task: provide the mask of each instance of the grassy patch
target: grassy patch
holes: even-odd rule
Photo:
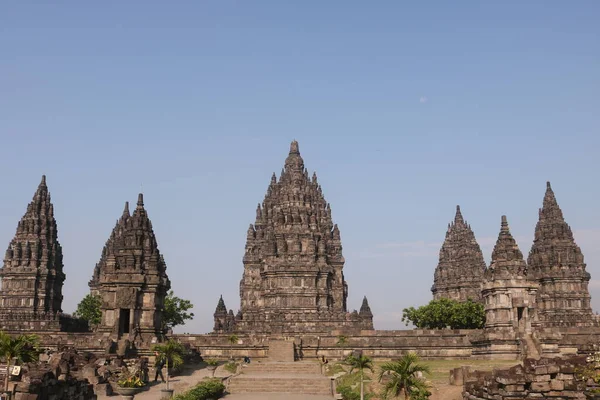
[[[341,394],[344,400],[360,400],[360,372],[357,371],[344,375],[337,379],[337,387],[336,391]],[[371,374],[369,370],[364,370],[364,378],[363,376],[365,391],[365,400],[371,399],[373,395],[372,393],[369,393],[368,386],[371,382]]]
[[[425,378],[435,384],[440,383],[448,383],[450,370],[464,366],[468,366],[475,370],[491,370],[494,368],[507,368],[519,364],[519,361],[513,360],[487,360],[466,359],[462,360],[422,360],[419,362],[427,366],[431,369],[431,374],[425,376]],[[376,371],[379,371],[379,367],[384,362],[376,362]]]
[[[342,372],[346,372],[346,369],[343,364],[337,363],[333,364],[329,364],[325,365],[324,371],[326,376],[332,376],[338,373]]]

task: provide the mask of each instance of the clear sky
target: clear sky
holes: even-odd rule
[[[141,188],[176,295],[193,300],[196,318],[180,332],[208,332],[220,293],[229,307],[237,311],[246,231],[274,173],[280,171],[292,140],[297,139],[309,172],[316,170],[342,235],[350,309],[359,308],[363,294],[368,296],[378,329],[400,329],[401,308],[428,302],[439,248],[458,203],[482,246],[487,262],[499,230],[501,214],[505,214],[524,254],[528,254],[547,179],[551,183],[589,266],[594,309],[600,311],[600,160],[600,3],[596,1],[408,2],[388,1],[180,1],[34,2],[24,1],[0,2],[0,182],[0,246],[7,246],[43,174],[47,174],[65,257],[64,311],[71,312],[88,291],[87,282],[126,199],[134,203]]]

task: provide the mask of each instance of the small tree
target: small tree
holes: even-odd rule
[[[0,356],[6,360],[7,370],[4,385],[4,390],[7,391],[9,382],[11,364],[14,358],[16,363],[36,361],[40,353],[39,346],[39,338],[35,335],[20,335],[16,337],[12,337],[4,332],[0,332]]]
[[[412,307],[404,309],[402,320],[408,325],[411,323],[418,328],[427,329],[444,329],[448,327],[452,329],[482,329],[485,323],[485,312],[483,304],[468,300],[464,302],[444,298],[437,300],[433,300],[426,305],[416,308]]]
[[[76,310],[74,316],[82,319],[87,321],[89,325],[96,325],[100,324],[102,316],[101,307],[102,302],[101,297],[95,295],[89,294],[84,297],[78,305]]]
[[[351,368],[349,372],[352,373],[354,369],[358,369],[360,373],[360,399],[364,400],[364,369],[368,369],[373,373],[373,365],[372,360],[368,357],[361,355],[358,358],[353,355],[349,355],[345,361]]]
[[[403,392],[405,399],[421,400],[429,396],[428,387],[424,379],[418,377],[419,373],[429,373],[429,367],[418,363],[419,357],[413,353],[408,353],[398,360],[386,363],[382,365],[379,375],[379,383],[386,377],[390,378],[384,385],[383,394],[383,398],[386,399],[390,397],[398,397]]]
[[[239,342],[239,337],[235,334],[233,334],[228,337],[228,342],[229,342],[231,346],[230,353],[230,359],[233,359],[233,345]]]
[[[169,366],[176,368],[183,364],[183,355],[185,354],[185,350],[184,346],[180,343],[170,338],[167,342],[153,346],[153,350],[159,353],[158,360],[164,360],[166,369],[166,387],[169,391]]]
[[[173,290],[170,290],[165,298],[162,324],[164,330],[171,329],[176,326],[180,325],[184,325],[187,320],[192,320],[195,314],[187,312],[194,307],[190,300],[185,300],[175,296]]]

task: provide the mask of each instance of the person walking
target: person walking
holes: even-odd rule
[[[154,382],[157,382],[159,375],[163,383],[164,381],[165,383],[164,375],[163,377],[162,370],[163,366],[164,368],[165,362],[164,357],[161,357],[159,353],[155,352],[156,361],[155,366],[155,370],[156,370]]]

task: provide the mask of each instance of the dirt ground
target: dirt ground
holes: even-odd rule
[[[433,361],[425,360],[421,362],[430,368],[430,374],[426,375],[425,377],[431,386],[430,390],[432,394],[429,400],[462,400],[462,386],[454,386],[449,384],[450,370],[463,366],[469,366],[473,369],[478,370],[491,370],[494,368],[506,368],[518,364],[518,361],[496,360],[435,360]],[[380,384],[373,380],[368,386],[371,393],[377,393],[380,389]],[[382,362],[375,362],[375,370],[377,371]],[[376,378],[371,375],[371,378]]]
[[[450,370],[461,366],[470,366],[474,369],[481,370],[490,370],[496,367],[509,367],[519,363],[515,361],[465,360],[439,360],[437,361],[422,361],[430,368],[431,372],[427,378],[431,385],[432,396],[429,400],[461,400],[462,386],[451,386],[448,382]],[[176,393],[181,393],[190,388],[206,377],[212,376],[205,368],[186,367],[180,375],[170,378],[170,388],[174,389]],[[303,395],[279,394],[258,394],[234,394],[225,396],[225,400],[331,400],[331,397]],[[162,400],[162,389],[166,388],[165,383],[157,383],[150,386],[149,390],[142,392],[135,396],[135,400]],[[215,377],[223,377],[231,375],[220,366],[215,373]],[[373,392],[378,392],[380,385],[374,379],[367,387]],[[98,396],[99,400],[115,399],[116,397]],[[375,366],[376,371],[381,362],[377,362]]]

